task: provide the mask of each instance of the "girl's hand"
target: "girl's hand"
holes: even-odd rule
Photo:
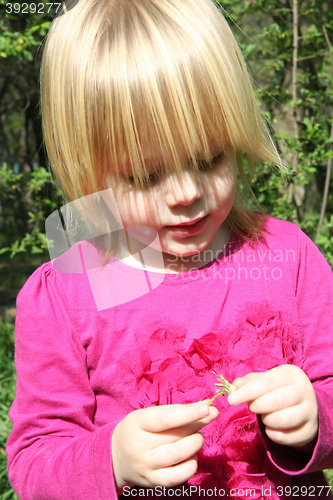
[[[114,475],[117,487],[120,489],[127,485],[153,486],[163,486],[168,487],[180,484],[193,476],[197,469],[197,461],[196,454],[203,445],[203,437],[198,431],[217,417],[218,413],[216,408],[207,406],[204,402],[186,405],[171,405],[152,407],[131,412],[118,424],[114,431],[111,443]]]
[[[241,378],[236,379],[233,383],[238,389],[228,397],[230,405],[236,405],[242,403],[248,403],[250,411],[261,415],[267,436],[276,443],[294,447],[302,451],[312,453],[318,430],[318,410],[316,396],[312,384],[304,372],[299,368],[293,365],[282,365],[262,373],[251,373]]]

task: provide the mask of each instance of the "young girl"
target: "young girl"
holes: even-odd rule
[[[14,426],[7,445],[10,479],[20,499],[92,500],[136,496],[160,496],[273,499],[290,497],[319,498],[332,496],[321,469],[333,467],[333,391],[332,272],[316,247],[296,226],[246,209],[237,190],[237,175],[243,176],[242,159],[245,154],[249,165],[263,160],[282,165],[263,125],[245,66],[235,41],[221,13],[210,0],[80,0],[72,4],[54,21],[45,47],[42,72],[42,105],[46,145],[53,168],[69,200],[87,200],[87,222],[96,221],[96,210],[90,210],[89,196],[99,192],[122,229],[103,237],[104,219],[97,222],[99,238],[81,242],[34,273],[19,295],[16,332],[17,395],[10,414]],[[220,397],[210,406],[221,373],[238,388],[227,399]]]

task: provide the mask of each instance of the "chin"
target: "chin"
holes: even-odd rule
[[[209,242],[204,243],[206,244],[200,245],[200,247],[184,249],[180,250],[181,249],[177,250],[167,249],[163,252],[170,255],[181,258],[182,257],[189,257],[194,256],[200,253],[204,250],[206,249],[209,244]]]

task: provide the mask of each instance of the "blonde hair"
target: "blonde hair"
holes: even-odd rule
[[[257,105],[251,81],[237,43],[222,14],[211,0],[80,0],[53,22],[44,49],[41,78],[43,127],[46,147],[52,167],[67,197],[72,200],[106,188],[105,180],[111,171],[118,176],[118,165],[126,156],[139,185],[146,174],[144,158],[146,145],[166,157],[166,169],[179,170],[183,168],[179,152],[179,144],[196,169],[198,157],[210,161],[212,144],[223,149],[231,146],[237,153],[239,171],[243,175],[242,154],[246,153],[250,167],[260,160],[280,164],[279,155],[265,127]],[[258,235],[261,227],[260,215],[247,209],[237,197],[227,221],[233,231],[245,238]]]

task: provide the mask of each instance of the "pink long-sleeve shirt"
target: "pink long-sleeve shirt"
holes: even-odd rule
[[[232,408],[222,396],[215,401],[221,416],[203,429],[204,445],[198,456],[199,470],[188,482],[172,490],[125,489],[122,496],[175,496],[201,498],[205,493],[212,498],[316,498],[332,497],[321,470],[333,466],[333,282],[330,268],[314,244],[293,224],[267,218],[262,241],[255,243],[242,243],[233,236],[224,252],[211,263],[196,271],[167,275],[135,269],[112,259],[99,267],[90,265],[95,249],[89,242],[73,248],[58,264],[47,263],[36,271],[19,293],[16,330],[17,393],[9,415],[14,425],[7,446],[10,480],[21,500],[108,500],[117,498],[112,467],[111,438],[115,426],[131,411],[153,405],[194,402],[214,395],[215,373],[222,373],[229,381],[253,371],[264,371],[287,362],[299,366],[312,381],[317,397],[319,412],[319,435],[312,456],[306,456],[289,447],[275,444],[266,437],[260,418],[250,412],[245,404]]]

